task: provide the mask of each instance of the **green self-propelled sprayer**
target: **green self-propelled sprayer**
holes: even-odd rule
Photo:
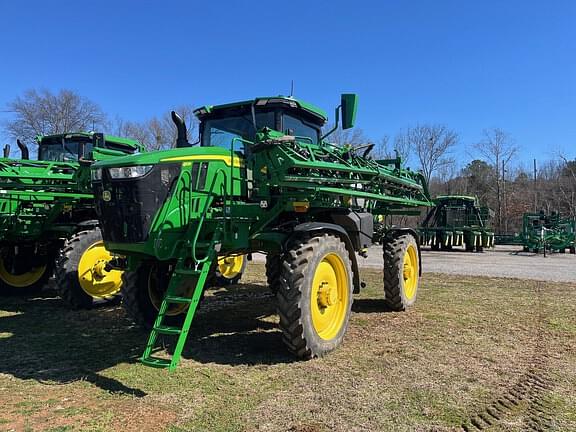
[[[16,295],[29,294],[40,290],[55,270],[57,278],[56,288],[68,305],[77,308],[90,306],[94,299],[108,298],[119,292],[121,281],[120,272],[106,268],[106,262],[111,259],[103,244],[94,208],[89,165],[96,160],[103,160],[134,153],[143,148],[138,141],[96,133],[69,133],[37,137],[38,151],[38,160],[31,160],[27,146],[18,140],[22,159],[9,159],[9,145],[4,148],[4,157],[0,159],[0,295]]]
[[[196,309],[218,256],[234,262],[254,252],[267,254],[266,271],[269,287],[275,293],[283,339],[289,350],[301,358],[320,356],[336,348],[342,340],[348,324],[353,294],[361,289],[357,256],[364,256],[371,242],[375,217],[431,204],[424,178],[419,174],[402,168],[399,159],[375,160],[369,156],[372,144],[354,147],[329,144],[321,132],[328,118],[320,109],[294,98],[281,96],[262,98],[217,106],[205,106],[194,111],[201,124],[199,145],[189,146],[185,125],[175,112],[172,117],[178,129],[177,149],[136,155],[98,163],[93,166],[93,184],[98,212],[106,247],[120,257],[113,264],[123,271],[123,303],[131,317],[152,330],[142,360],[145,365],[173,369],[177,365]],[[394,310],[403,310],[415,302],[421,266],[417,233],[409,228],[393,228],[383,238],[385,302]],[[356,95],[343,95],[336,114],[344,129],[353,127],[356,110]],[[172,335],[177,339],[171,359],[155,355],[159,335]]]

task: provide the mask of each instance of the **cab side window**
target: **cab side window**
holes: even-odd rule
[[[285,134],[300,137],[309,137],[315,145],[318,141],[318,129],[311,126],[299,119],[286,114],[283,114],[283,131]]]

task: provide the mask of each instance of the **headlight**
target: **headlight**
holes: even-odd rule
[[[92,181],[101,181],[102,179],[102,169],[98,168],[99,169],[92,169],[91,172],[91,177]]]
[[[109,168],[109,174],[112,179],[116,179],[135,178],[140,177],[148,173],[153,167],[153,165],[141,165],[137,166],[123,167],[113,168]]]

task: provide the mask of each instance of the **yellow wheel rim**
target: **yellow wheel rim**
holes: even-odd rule
[[[40,280],[44,274],[48,266],[44,265],[33,268],[29,271],[21,274],[14,274],[9,271],[5,266],[4,260],[0,258],[0,279],[9,285],[15,287],[20,288],[24,288],[32,285]]]
[[[316,269],[313,277],[311,293],[311,314],[313,327],[321,338],[327,340],[331,340],[337,336],[344,324],[346,318],[349,301],[349,288],[348,275],[343,260],[336,254],[330,253],[323,257]]]
[[[109,297],[118,293],[122,284],[122,271],[118,270],[106,270],[106,264],[112,259],[112,255],[105,249],[103,241],[98,241],[85,250],[80,259],[78,265],[78,278],[81,288],[89,295],[96,298],[102,298]]]
[[[417,289],[418,281],[418,260],[417,251],[413,244],[409,244],[407,248],[406,252],[404,256],[403,267],[404,294],[407,300],[411,300],[415,297]]]
[[[244,260],[244,255],[238,255],[236,256],[232,256],[220,257],[218,260],[218,268],[219,272],[224,278],[229,279],[233,279],[241,273],[243,268]]]

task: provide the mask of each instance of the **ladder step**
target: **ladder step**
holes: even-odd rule
[[[201,271],[200,270],[188,269],[180,269],[176,268],[174,271],[175,274],[186,275],[199,275]]]
[[[170,359],[166,359],[149,356],[150,357],[143,357],[140,359],[141,363],[147,366],[153,367],[156,368],[167,368],[171,365],[171,361]]]
[[[162,325],[158,326],[154,326],[153,329],[157,332],[161,334],[172,335],[179,335],[182,331],[182,329],[177,327],[169,326],[165,325]]]
[[[171,296],[171,295],[165,297],[165,301],[171,303],[191,303],[192,301],[192,299],[187,297],[175,296]]]

